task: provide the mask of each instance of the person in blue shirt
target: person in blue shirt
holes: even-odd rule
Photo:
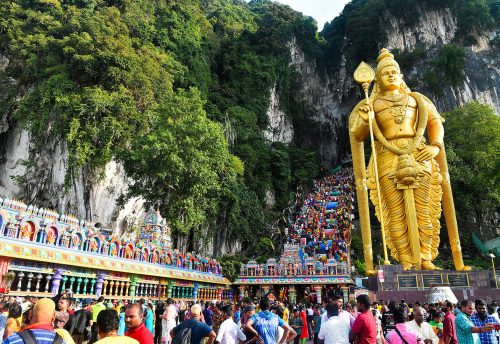
[[[195,304],[190,308],[191,318],[184,321],[172,329],[170,333],[171,338],[173,338],[183,330],[187,327],[191,328],[191,344],[201,344],[206,336],[208,338],[206,344],[212,344],[216,338],[216,333],[206,324],[200,321],[202,310],[201,312],[201,307],[199,304]]]
[[[213,325],[213,318],[214,314],[212,310],[211,309],[211,305],[208,301],[205,305],[205,311],[204,309],[202,313],[206,324],[210,327],[214,326]]]
[[[283,344],[285,341],[293,339],[288,336],[291,331],[291,327],[278,316],[270,311],[270,302],[269,297],[265,296],[261,299],[259,304],[261,311],[253,315],[246,323],[246,328],[257,336],[257,343],[262,344]],[[278,327],[283,327],[284,332],[279,343],[278,342]]]
[[[482,327],[488,324],[500,324],[493,316],[487,314],[487,303],[483,300],[479,299],[475,301],[475,306],[477,313],[472,315],[471,318],[472,323],[477,327]],[[487,332],[480,332],[479,336],[481,344],[497,344],[497,339],[494,331],[489,331]]]

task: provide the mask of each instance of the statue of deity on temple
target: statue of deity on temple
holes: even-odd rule
[[[414,269],[432,270],[439,269],[432,263],[438,254],[441,208],[442,203],[456,270],[469,270],[463,263],[444,147],[444,139],[443,119],[429,99],[420,93],[410,91],[403,79],[400,68],[393,55],[387,49],[383,49],[377,59],[377,66],[375,72],[363,62],[355,73],[356,82],[362,83],[367,98],[355,106],[349,118],[349,130],[364,250],[368,274],[374,275],[367,189],[382,227],[382,238],[386,257],[384,264],[388,264],[385,244],[389,247],[392,257],[400,263],[405,270]],[[372,153],[367,169],[364,160],[364,141],[369,137],[372,145]],[[376,83],[368,97],[369,85],[374,78]]]

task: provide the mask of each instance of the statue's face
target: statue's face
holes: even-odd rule
[[[400,88],[401,84],[402,76],[399,72],[397,68],[393,66],[388,66],[383,68],[380,74],[379,85],[383,91],[396,90]]]

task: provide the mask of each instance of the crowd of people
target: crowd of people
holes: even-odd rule
[[[352,228],[354,197],[354,182],[351,168],[344,168],[337,172],[314,182],[313,189],[305,198],[292,226],[288,234],[288,242],[301,245],[305,257],[321,257],[325,260],[332,258],[339,262],[347,260],[347,247],[346,242]]]
[[[303,344],[309,340],[316,344],[415,344],[499,344],[500,309],[495,302],[488,305],[484,300],[466,300],[456,305],[448,301],[434,304],[408,304],[404,302],[371,302],[367,295],[357,295],[356,304],[344,303],[343,294],[327,294],[326,301],[321,304],[300,304],[294,305],[275,301],[273,297],[262,296],[258,305],[245,298],[240,302],[176,302],[172,299],[154,304],[142,299],[135,303],[105,301],[103,297],[89,303],[75,302],[68,294],[62,294],[52,299],[28,297],[24,298],[4,298],[0,303],[0,333],[4,344],[40,343],[75,344],[111,343],[132,344],[213,344],[282,344],[286,343]]]

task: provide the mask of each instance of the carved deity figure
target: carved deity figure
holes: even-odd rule
[[[32,233],[32,229],[30,225],[31,224],[26,223],[21,227],[20,236],[21,239],[29,239]]]
[[[368,208],[366,193],[366,187],[374,205],[378,219],[383,220],[385,239],[393,258],[400,262],[404,270],[415,269],[433,270],[438,269],[432,262],[438,254],[441,208],[442,197],[447,196],[442,200],[456,268],[458,270],[469,269],[463,265],[446,160],[443,139],[444,135],[443,124],[444,120],[428,98],[417,92],[411,92],[402,79],[400,68],[394,57],[387,49],[383,49],[377,60],[378,64],[375,73],[375,85],[369,98],[358,103],[352,112],[349,121],[350,136],[362,228],[365,253],[369,275],[374,273],[372,258],[367,256],[367,251],[371,251],[371,238],[369,223]],[[380,190],[380,201],[378,197],[374,158],[373,152],[366,170],[363,154],[363,142],[370,134],[369,118],[373,118],[372,124]],[[366,242],[365,238],[370,238],[370,242]]]

